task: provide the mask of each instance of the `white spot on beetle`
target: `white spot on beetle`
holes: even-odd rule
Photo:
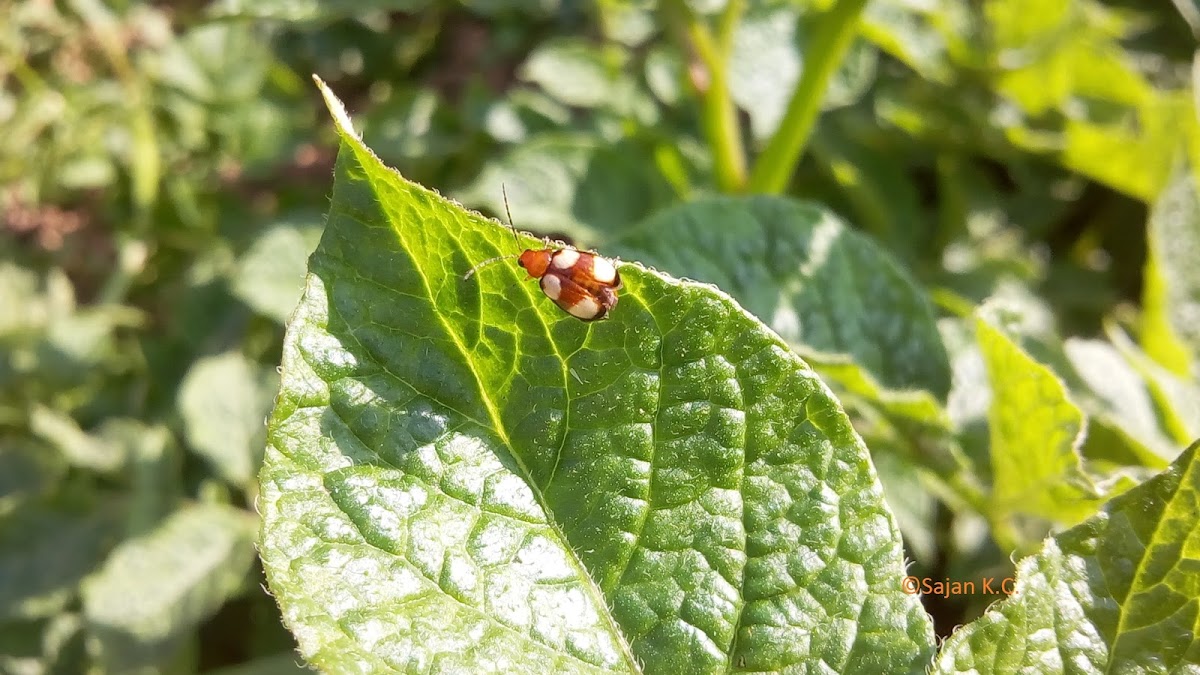
[[[609,260],[599,256],[595,256],[593,260],[593,276],[596,281],[603,284],[612,284],[616,278],[616,271],[614,266]]]
[[[601,311],[601,307],[595,299],[589,296],[585,296],[573,305],[566,309],[570,314],[578,318],[585,320],[590,320],[595,318]]]
[[[553,300],[558,300],[561,293],[561,278],[554,274],[546,274],[541,281],[541,287],[546,296]]]
[[[570,249],[562,249],[555,253],[552,260],[552,265],[557,268],[565,270],[574,266],[579,259],[580,252]]]

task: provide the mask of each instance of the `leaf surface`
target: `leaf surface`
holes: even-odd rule
[[[1026,513],[1073,523],[1091,514],[1103,496],[1083,469],[1079,448],[1085,438],[1083,413],[1068,397],[1065,385],[1048,367],[1036,361],[1004,333],[980,317],[976,322],[977,337],[988,371],[992,394],[988,415],[993,476],[993,498],[1000,511]]]
[[[981,618],[955,632],[943,645],[933,673],[1023,672],[1085,672],[1098,673],[1185,672],[1200,661],[1200,640],[1195,629],[1200,619],[1200,589],[1196,584],[1200,567],[1200,522],[1195,517],[1200,504],[1200,473],[1194,460],[1198,446],[1194,445],[1161,474],[1107,503],[1098,515],[1045,541],[1040,552],[1018,563],[1014,595],[994,607]]]
[[[816,352],[845,354],[885,386],[896,389],[925,389],[943,400],[949,388],[949,364],[927,297],[893,259],[868,239],[848,229],[837,217],[815,204],[774,197],[704,199],[660,212],[618,242],[615,252],[684,277],[713,283],[737,298],[748,311],[761,318],[789,343]]]
[[[339,103],[325,92],[343,134],[328,228],[310,263],[308,287],[285,340],[282,392],[271,419],[259,506],[264,518],[261,551],[271,586],[306,658],[319,667],[342,671],[378,669],[491,672],[659,672],[825,668],[841,672],[922,671],[932,652],[932,626],[917,600],[900,592],[903,563],[899,537],[862,444],[825,386],[781,341],[719,291],[705,285],[679,281],[624,263],[621,301],[608,320],[585,325],[560,311],[507,260],[461,278],[477,261],[513,252],[508,229],[462,209],[386,169],[352,133]]]
[[[178,649],[191,629],[214,613],[242,585],[253,559],[253,537],[255,521],[250,514],[227,506],[209,504],[182,508],[147,535],[125,540],[114,550],[102,568],[83,585],[84,614],[95,653],[110,672],[130,672],[164,662]]]

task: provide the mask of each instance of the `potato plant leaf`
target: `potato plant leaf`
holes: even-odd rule
[[[1066,387],[1050,368],[1038,362],[1003,332],[979,316],[976,321],[977,336],[989,374],[992,396],[988,415],[992,464],[994,478],[993,495],[996,508],[1005,513],[1016,511],[1068,522],[1076,522],[1091,514],[1103,499],[1103,494],[1084,470],[1079,449],[1085,437],[1085,418],[1082,411],[1068,398]]]
[[[1200,495],[1200,473],[1194,460],[1198,445],[1191,446],[1164,472],[1106,504],[1098,515],[1045,541],[1040,552],[1018,563],[1014,595],[947,639],[933,668],[934,673],[1074,672],[1087,673],[1189,672],[1200,660],[1200,645],[1195,628],[1200,618],[1200,591],[1197,587],[1199,523],[1195,516]]]
[[[775,197],[703,199],[658,213],[619,242],[617,252],[675,274],[716,284],[739,300],[750,312],[764,320],[789,343],[806,350],[848,355],[884,386],[895,389],[924,389],[943,400],[949,389],[949,363],[927,297],[898,263],[869,239],[847,228],[836,216],[816,204]]]
[[[260,549],[270,585],[306,659],[328,671],[657,672],[809,669],[843,672],[922,672],[933,654],[932,625],[915,597],[902,594],[903,558],[897,530],[863,446],[828,388],[776,336],[714,287],[671,279],[633,264],[620,265],[625,287],[611,319],[586,325],[564,314],[522,277],[515,261],[503,260],[464,281],[463,273],[484,258],[517,253],[507,229],[455,205],[384,167],[355,135],[339,101],[322,88],[342,134],[328,227],[310,262],[307,289],[285,338],[281,392],[271,417],[258,506],[264,518]]]

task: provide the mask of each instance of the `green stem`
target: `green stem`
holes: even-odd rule
[[[744,0],[729,0],[719,20],[715,37],[701,18],[694,15],[683,1],[665,3],[670,21],[683,28],[675,32],[682,34],[691,52],[700,59],[708,75],[707,87],[702,91],[702,127],[712,150],[718,187],[725,192],[738,192],[744,189],[747,179],[746,158],[736,108],[729,89],[728,64],[733,42],[733,35],[744,8]]]
[[[833,74],[842,62],[856,35],[860,16],[868,0],[839,0],[811,33],[813,37],[806,52],[803,73],[790,101],[781,124],[755,165],[750,178],[749,187],[751,192],[770,194],[781,194],[787,186],[815,125],[828,84]]]

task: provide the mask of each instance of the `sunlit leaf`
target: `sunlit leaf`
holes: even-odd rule
[[[253,540],[257,520],[249,513],[221,505],[186,506],[147,535],[126,540],[111,555],[102,568],[83,585],[83,606],[93,654],[112,672],[127,672],[156,665],[171,657],[189,631],[217,610],[243,582],[254,556]]]
[[[217,356],[201,358],[195,362],[180,386],[178,405],[189,445],[212,464],[223,477],[236,484],[243,485],[250,481],[257,467],[265,416],[270,404],[269,393],[276,379],[239,352],[228,352]]]
[[[1200,496],[1200,474],[1195,461],[1196,445],[1182,454],[1167,471],[1109,502],[1098,515],[1045,541],[1040,552],[1017,563],[1015,594],[977,620],[956,631],[943,645],[934,668],[935,673],[1023,672],[1185,672],[1195,665],[1200,646],[1194,628],[1200,617],[1200,590],[1196,585],[1198,558],[1196,550],[1200,524],[1195,515]]]
[[[782,198],[758,197],[702,200],[664,211],[638,226],[613,247],[613,251],[680,276],[713,283],[738,299],[751,313],[763,319],[786,341],[811,351],[847,355],[889,389],[925,389],[940,399],[949,390],[949,366],[927,298],[900,266],[867,238],[846,228],[836,216],[817,205]]]
[[[307,292],[286,337],[282,391],[271,421],[259,506],[265,518],[261,549],[270,584],[306,658],[319,667],[342,669],[463,669],[475,672],[657,672],[829,668],[840,672],[923,671],[933,645],[930,621],[914,597],[904,595],[896,582],[904,570],[899,538],[864,449],[829,390],[780,340],[722,293],[706,285],[678,281],[623,263],[621,301],[608,320],[588,325],[565,315],[505,261],[462,279],[472,263],[511,250],[511,233],[390,172],[352,135],[339,103],[325,92],[343,133],[329,224],[311,263]]]

